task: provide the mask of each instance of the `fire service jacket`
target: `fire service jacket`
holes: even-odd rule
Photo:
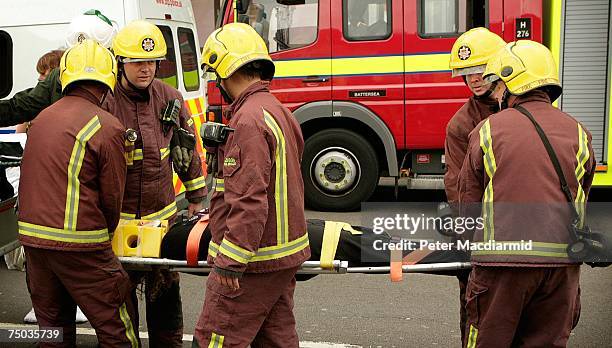
[[[33,122],[28,134],[29,139],[24,151],[19,189],[19,239],[24,246],[58,250],[85,251],[110,248],[110,235],[118,224],[125,182],[126,166],[124,155],[124,128],[116,118],[99,107],[99,101],[89,92],[77,87],[60,100],[42,112]]]
[[[145,91],[128,91],[118,83],[113,96],[108,96],[102,107],[118,118],[126,129],[136,130],[137,138],[133,143],[126,140],[127,151],[126,158],[128,164],[126,185],[121,218],[127,219],[170,220],[174,218],[177,212],[174,189],[172,164],[169,146],[173,131],[164,134],[159,116],[170,100],[179,99],[182,106],[183,100],[179,92],[156,78]],[[206,195],[205,179],[202,174],[200,156],[195,149],[191,164],[187,173],[180,173],[179,177],[185,186],[186,192],[185,197],[191,202],[200,202]],[[182,107],[180,113],[180,126],[194,134],[193,122],[187,110]]]
[[[219,171],[216,175],[216,186],[211,202],[211,214],[210,229],[213,237],[209,247],[209,263],[214,264],[218,271],[261,273],[282,270],[298,266],[310,258],[310,252],[304,210],[304,189],[300,166],[304,143],[300,127],[293,115],[269,91],[269,82],[255,82],[225,110],[229,127],[236,130],[229,135],[226,143],[218,147],[217,159]]]
[[[487,97],[478,97],[472,96],[455,114],[449,122],[446,129],[445,154],[446,171],[444,177],[445,190],[448,202],[452,204],[458,202],[458,178],[466,153],[468,145],[468,137],[470,133],[480,122],[499,110],[497,101]]]
[[[481,202],[477,210],[482,212],[482,227],[475,231],[472,242],[483,247],[471,248],[472,260],[475,264],[507,266],[561,266],[571,264],[566,251],[571,240],[568,229],[571,219],[570,207],[561,189],[559,179],[548,154],[534,126],[528,118],[512,107],[519,105],[530,112],[543,129],[556,153],[573,197],[582,222],[584,222],[584,209],[593,178],[596,164],[591,143],[591,135],[585,127],[569,115],[552,106],[546,93],[536,90],[517,98],[509,108],[491,116],[479,124],[470,135],[468,152],[459,177],[459,198],[462,211],[469,210],[469,204]]]

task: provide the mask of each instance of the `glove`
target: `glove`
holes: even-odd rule
[[[191,163],[195,146],[195,136],[184,129],[179,128],[174,130],[170,145],[172,159],[175,170],[179,173],[183,173],[188,171]]]
[[[211,174],[213,175],[217,173],[217,155],[216,151],[207,151],[206,154],[207,174]]]

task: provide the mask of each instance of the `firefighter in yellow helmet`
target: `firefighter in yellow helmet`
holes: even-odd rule
[[[132,135],[126,139],[128,143],[127,164],[127,180],[121,217],[125,219],[168,220],[172,223],[177,213],[173,180],[173,168],[186,188],[185,198],[189,201],[188,209],[189,215],[202,209],[202,201],[206,194],[205,182],[202,173],[200,158],[196,151],[193,122],[178,90],[154,78],[167,54],[167,47],[163,34],[156,25],[141,19],[130,23],[118,32],[113,42],[113,50],[118,62],[119,76],[114,96],[108,98],[103,107],[116,116]],[[150,347],[182,347],[183,317],[178,273],[165,271],[145,272],[129,272],[136,285],[145,277],[145,291]]]
[[[138,347],[137,312],[130,295],[131,281],[111,249],[109,236],[118,224],[125,182],[126,166],[124,155],[124,128],[118,120],[100,107],[106,95],[115,87],[117,68],[112,52],[91,40],[86,40],[65,51],[60,63],[60,79],[64,97],[46,109],[32,122],[22,164],[21,184],[19,188],[19,239],[24,246],[27,260],[28,286],[39,327],[63,327],[63,346],[76,346],[75,311],[78,304],[94,328],[101,346]],[[40,347],[57,346],[57,343],[40,343]]]
[[[447,200],[455,211],[458,199],[457,179],[466,154],[469,134],[479,122],[498,110],[497,102],[490,97],[492,85],[483,80],[482,75],[489,58],[506,44],[503,39],[485,28],[479,27],[467,31],[458,38],[452,47],[449,66],[453,77],[461,76],[472,94],[468,101],[458,110],[449,122],[446,129],[445,154],[446,169],[444,180]],[[463,336],[466,317],[464,308],[465,300],[465,291],[470,270],[458,272],[460,295],[460,328]]]
[[[484,229],[475,231],[472,243],[496,243],[496,249],[473,250],[471,255],[473,267],[467,288],[466,347],[508,347],[516,345],[534,347],[565,347],[572,328],[577,324],[579,312],[579,284],[580,264],[568,257],[568,246],[573,242],[568,228],[574,218],[567,204],[575,205],[578,212],[577,223],[581,225],[584,220],[584,209],[594,175],[595,163],[590,132],[572,117],[551,105],[562,93],[555,62],[548,48],[534,41],[522,40],[507,45],[489,60],[484,75],[485,79],[499,81],[492,94],[503,110],[478,124],[470,136],[467,155],[459,177],[459,198],[462,211],[472,204],[483,211]],[[557,172],[541,138],[536,130],[536,123],[541,127],[558,159],[560,169],[568,184],[569,202],[560,185],[561,177]],[[507,246],[514,242],[513,249]]]
[[[289,110],[270,93],[269,86],[274,74],[274,66],[263,40],[252,27],[241,23],[231,23],[210,34],[203,48],[202,63],[205,69],[216,73],[219,87],[230,104],[226,112],[229,127],[234,129],[225,142],[218,145],[217,152],[218,170],[215,174],[216,188],[210,204],[210,229],[212,236],[208,253],[208,261],[214,269],[207,281],[205,303],[194,333],[199,347],[271,347],[298,348],[298,342],[293,311],[293,295],[295,287],[295,275],[300,265],[310,257],[310,253],[304,213],[303,181],[300,172],[300,163],[304,143],[299,125]]]

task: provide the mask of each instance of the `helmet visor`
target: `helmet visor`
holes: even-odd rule
[[[456,69],[452,69],[452,77],[463,76],[465,76],[475,74],[480,74],[484,73],[486,65],[480,65],[476,66]]]
[[[166,59],[165,57],[155,58],[135,58],[119,57],[119,61],[122,63],[131,63],[142,62],[157,61],[161,61]]]

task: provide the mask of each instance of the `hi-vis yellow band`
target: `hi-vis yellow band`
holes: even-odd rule
[[[477,338],[478,334],[478,330],[474,325],[470,325],[469,335],[468,338],[468,342],[466,346],[468,348],[475,348],[476,346]]]
[[[211,336],[211,339],[209,344],[207,348],[222,348],[223,346],[224,341],[224,337],[223,335],[219,335],[213,332]]]
[[[276,70],[275,74],[275,78],[299,77],[316,75],[317,76],[364,75],[389,74],[416,73],[439,72],[449,72],[448,62],[451,56],[447,53],[442,53],[438,54],[407,55],[360,57],[334,58],[328,58],[301,60],[279,60],[275,61]]]
[[[67,194],[65,211],[64,226],[64,230],[76,230],[80,195],[80,185],[79,176],[86,150],[86,144],[96,133],[101,127],[101,125],[97,115],[96,115],[82,128],[76,136],[75,142],[72,151],[68,168],[68,175]]]
[[[209,253],[212,257],[216,257],[220,253],[238,262],[245,264],[252,262],[256,262],[267,261],[281,258],[292,255],[304,249],[309,246],[308,234],[306,232],[304,235],[283,245],[278,245],[260,248],[254,253],[239,247],[234,243],[232,243],[224,239],[219,245],[211,241],[209,245]]]
[[[215,191],[218,192],[224,192],[225,190],[224,183],[224,179],[215,178]]]
[[[579,224],[581,228],[584,224],[585,212],[586,196],[582,186],[581,181],[586,171],[585,166],[590,156],[588,144],[588,137],[586,133],[579,123],[578,126],[578,133],[579,147],[576,155],[577,165],[575,172],[576,178],[578,183],[578,187],[575,200],[575,206],[579,216]]]
[[[194,191],[199,189],[205,186],[206,185],[205,178],[206,177],[201,176],[199,177],[194,179],[183,183],[187,191]]]
[[[568,244],[557,243],[539,242],[531,241],[531,249],[522,248],[523,242],[519,241],[494,241],[496,245],[501,245],[500,250],[485,250],[486,248],[482,247],[478,247],[470,252],[475,256],[490,255],[503,255],[526,256],[542,257],[561,258],[567,258],[568,256],[567,252]],[[484,243],[477,243],[477,245],[481,245]]]
[[[139,346],[138,341],[134,332],[133,326],[128,312],[127,310],[126,303],[124,303],[119,307],[120,318],[123,324],[126,331],[126,336],[130,342],[131,348],[138,348]]]
[[[286,148],[285,139],[281,129],[276,121],[266,110],[262,109],[265,123],[271,130],[276,140],[275,163],[276,170],[275,177],[275,193],[276,215],[277,236],[278,244],[283,244],[289,241],[288,212],[287,183],[286,158]]]
[[[494,240],[494,203],[493,178],[497,168],[495,158],[493,151],[493,144],[491,134],[491,129],[489,119],[487,119],[479,132],[480,138],[480,145],[483,152],[483,160],[485,168],[489,181],[485,190],[483,198],[482,216],[484,220],[484,241]]]
[[[60,229],[19,221],[18,226],[19,232],[20,234],[37,238],[62,242],[81,243],[97,243],[104,242],[109,240],[109,235],[107,229],[83,231]]]
[[[172,201],[171,203],[162,209],[156,212],[140,217],[140,219],[149,220],[168,220],[177,213],[177,209],[176,202]],[[121,212],[120,218],[129,220],[132,219],[136,219],[136,214],[131,213],[127,213]]]
[[[167,147],[165,148],[160,149],[160,157],[162,161],[168,157],[170,153],[169,147],[168,149]]]

